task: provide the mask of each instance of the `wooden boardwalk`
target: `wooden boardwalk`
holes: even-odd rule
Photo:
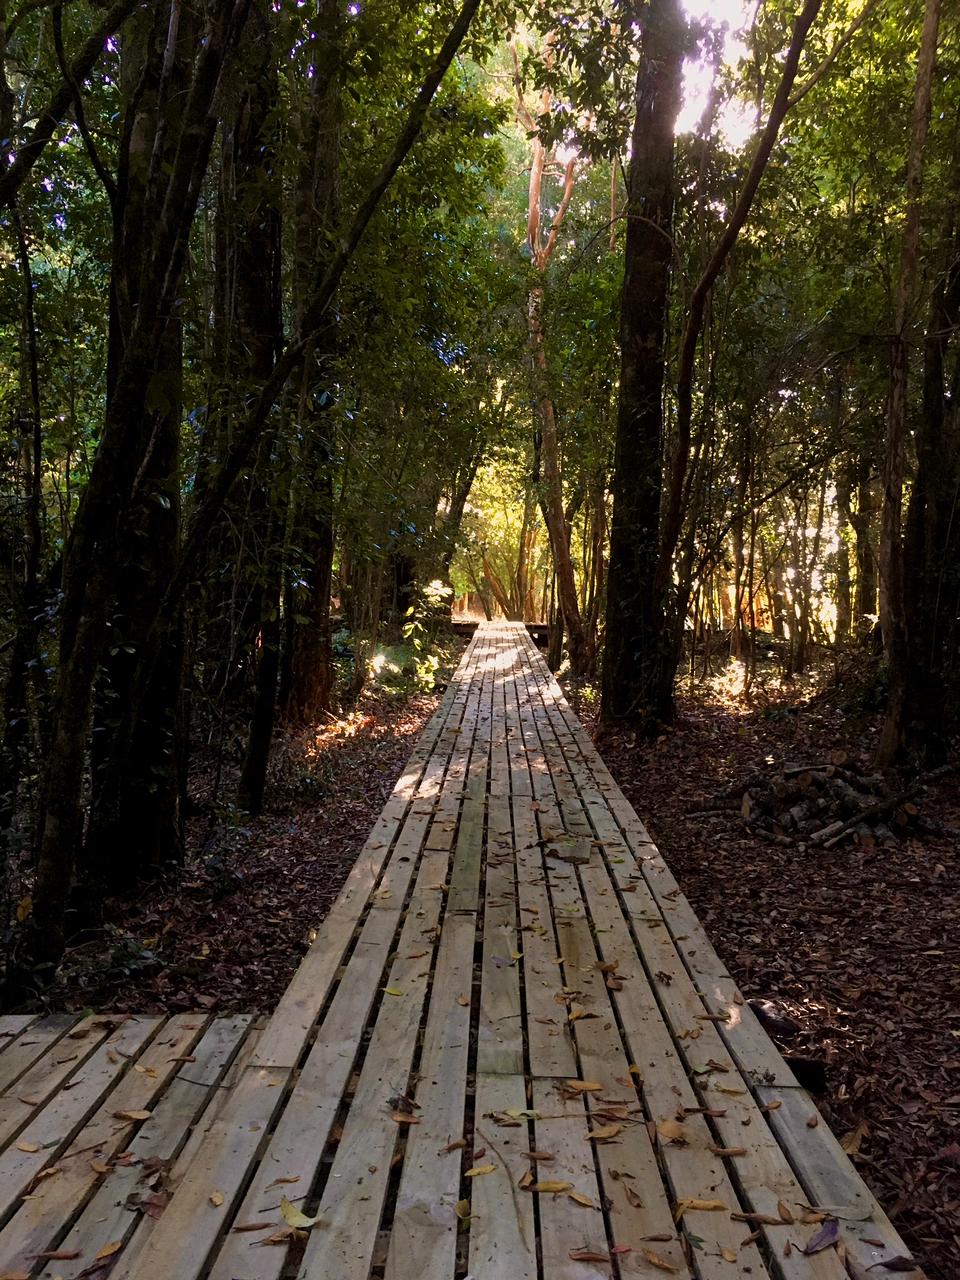
[[[639,820],[606,769],[521,625],[482,625],[294,980],[266,1026],[249,1016],[104,1019],[61,1016],[0,1019],[0,1276],[111,1277],[115,1280],[368,1280],[586,1280],[673,1275],[688,1280],[865,1280],[885,1273],[866,1269],[907,1250],[749,1010]]]

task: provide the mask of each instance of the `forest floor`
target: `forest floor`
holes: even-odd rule
[[[875,747],[879,715],[850,706],[849,691],[769,687],[748,707],[738,702],[722,678],[680,697],[678,721],[652,745],[626,732],[604,733],[598,744],[609,767],[645,821],[721,955],[748,998],[769,999],[801,1025],[801,1033],[780,1047],[825,1063],[828,1089],[818,1101],[836,1134],[933,1280],[956,1280],[960,1229],[960,854],[951,838],[909,836],[890,849],[847,842],[826,853],[773,842],[746,831],[736,806],[708,817],[700,811],[727,787],[774,763],[819,764],[840,748],[865,768]],[[192,1008],[270,1010],[279,998],[337,892],[440,695],[373,687],[350,715],[283,745],[270,812],[250,822],[211,802],[212,768],[200,769],[191,784],[199,812],[191,820],[192,860],[178,878],[146,887],[135,899],[112,902],[106,928],[72,947],[59,996],[68,1007],[123,1011],[173,1011]],[[920,803],[924,813],[949,826],[960,827],[960,794],[955,777],[939,782]],[[595,728],[596,691],[589,687],[567,690],[587,728]]]
[[[800,1033],[779,1042],[783,1051],[824,1062],[828,1089],[817,1101],[845,1149],[933,1280],[956,1280],[960,1238],[960,859],[956,838],[906,837],[889,848],[846,842],[829,851],[777,843],[746,831],[738,805],[706,817],[702,812],[725,788],[777,763],[820,764],[840,749],[867,771],[876,745],[880,716],[851,706],[849,690],[770,689],[752,708],[738,703],[721,682],[680,699],[678,721],[653,744],[639,743],[629,731],[594,734],[607,765],[643,819],[725,963],[748,998],[767,999],[801,1025]],[[960,796],[955,775],[931,787],[920,802],[923,812],[945,826],[960,826]],[[567,691],[583,720],[594,730],[596,695],[590,689]]]
[[[190,778],[190,793],[195,812],[188,825],[188,862],[180,873],[143,887],[136,896],[107,902],[105,927],[75,941],[66,954],[56,999],[67,1008],[125,1012],[171,1012],[194,1009],[271,1011],[283,993],[341,887],[442,693],[374,684],[367,689],[354,710],[307,733],[288,736],[275,746],[268,811],[253,820],[213,799],[214,792],[229,795],[237,765],[228,766],[217,786],[215,762],[200,766]],[[455,666],[463,646],[456,642],[443,667]]]

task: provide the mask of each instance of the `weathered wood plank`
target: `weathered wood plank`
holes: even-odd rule
[[[0,1093],[4,1093],[11,1089],[25,1072],[78,1023],[78,1014],[67,1013],[50,1015],[41,1019],[28,1016],[25,1020],[28,1026],[11,1041],[6,1042],[6,1048],[0,1056]]]
[[[455,1269],[458,1222],[454,1208],[459,1199],[462,1158],[461,1148],[445,1149],[462,1139],[465,1114],[470,1022],[469,995],[472,977],[475,918],[471,915],[448,915],[444,924],[434,974],[418,1082],[415,1089],[418,1125],[410,1126],[392,1224],[385,1280],[449,1280]]]
[[[67,1224],[92,1194],[101,1176],[96,1166],[108,1165],[125,1148],[130,1133],[138,1129],[148,1135],[153,1125],[153,1115],[145,1122],[124,1117],[148,1114],[180,1067],[179,1058],[189,1054],[207,1024],[206,1015],[180,1014],[168,1020],[132,1066],[117,1083],[100,1107],[85,1123],[70,1145],[57,1157],[55,1174],[34,1185],[28,1198],[0,1232],[0,1274],[23,1268],[32,1256],[55,1247]]]
[[[516,1185],[529,1164],[523,1153],[530,1150],[527,1126],[499,1129],[488,1116],[529,1109],[529,1102],[523,1076],[479,1075],[476,1081],[477,1140],[488,1150],[482,1162],[495,1164],[495,1172],[470,1179],[468,1188],[470,1220],[469,1233],[469,1274],[476,1280],[535,1280],[538,1273],[533,1196]]]
[[[109,1168],[105,1175],[99,1174],[99,1185],[68,1234],[49,1245],[65,1253],[79,1253],[77,1259],[62,1259],[49,1263],[41,1273],[42,1280],[76,1280],[103,1248],[114,1242],[126,1243],[140,1227],[152,1228],[156,1219],[127,1207],[130,1199],[146,1200],[153,1192],[153,1182],[162,1196],[170,1183],[169,1170],[197,1120],[208,1105],[253,1022],[250,1014],[214,1018],[195,1048],[185,1055],[194,1061],[178,1064],[175,1076],[154,1109],[149,1123],[141,1127],[127,1148],[129,1162],[111,1163],[92,1151],[85,1167],[97,1173],[95,1166]],[[129,1259],[123,1250],[112,1274],[118,1278]],[[152,1178],[148,1172],[151,1168],[158,1170]],[[53,1221],[62,1230],[64,1221]]]
[[[16,1144],[6,1148],[0,1156],[0,1219],[5,1221],[13,1213],[19,1199],[36,1182],[38,1174],[56,1165],[57,1160],[70,1146],[74,1138],[126,1070],[130,1059],[135,1058],[159,1030],[163,1019],[151,1018],[129,1018],[91,1053],[71,1081],[72,1088],[60,1090],[42,1109],[37,1110],[30,1121],[19,1133]],[[117,1121],[121,1129],[129,1129],[129,1122]]]

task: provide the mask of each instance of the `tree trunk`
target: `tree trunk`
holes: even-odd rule
[[[540,425],[540,455],[542,467],[542,508],[552,551],[557,581],[557,596],[565,627],[572,674],[581,677],[588,672],[591,662],[580,610],[570,543],[570,530],[565,516],[559,454],[559,443],[555,406],[549,391],[548,372],[543,326],[544,290],[540,284],[531,287],[528,298],[528,324],[535,389]]]
[[[296,622],[287,713],[295,723],[312,723],[331,708],[334,682],[330,604],[335,543],[333,517],[334,415],[334,370],[337,342],[336,321],[332,311],[306,353],[298,403],[298,437],[303,441],[295,482],[297,489],[298,540],[308,556],[303,586],[296,590],[293,604]],[[297,301],[298,323],[302,324],[308,299],[305,284],[321,272],[330,258],[340,218],[341,25],[339,0],[319,0],[317,9],[315,67],[303,113],[300,142],[303,158],[298,182],[295,245]]]
[[[895,729],[898,750],[908,761],[929,769],[944,761],[957,715],[957,622],[960,593],[960,523],[957,518],[960,489],[960,416],[957,409],[960,374],[956,335],[960,312],[960,232],[957,212],[960,207],[960,116],[956,125],[951,177],[952,198],[945,203],[948,210],[942,234],[942,268],[931,299],[923,350],[922,411],[917,430],[917,471],[912,489],[904,540],[904,626],[907,648],[904,710]],[[952,373],[947,368],[948,356],[952,356]]]
[[[907,629],[902,534],[903,487],[906,476],[906,455],[910,332],[918,281],[924,159],[931,112],[931,97],[938,38],[941,0],[927,0],[918,59],[906,178],[906,220],[901,250],[890,361],[886,448],[884,457],[880,555],[880,615],[885,661],[889,672],[888,703],[878,751],[879,763],[891,766],[907,751],[911,658]]]
[[[856,635],[862,640],[868,640],[873,634],[877,620],[879,577],[877,559],[872,531],[877,508],[869,459],[865,455],[858,464],[856,512],[851,512],[850,521],[855,537],[856,586],[854,607]]]
[[[194,75],[183,105],[183,122],[173,163],[152,166],[148,249],[144,253],[138,304],[125,328],[123,348],[117,359],[101,437],[64,557],[64,589],[60,629],[60,656],[50,748],[43,784],[43,819],[31,935],[23,955],[41,963],[55,964],[62,955],[66,907],[83,825],[83,786],[95,681],[104,649],[107,611],[121,553],[121,530],[132,504],[141,499],[141,472],[149,461],[156,413],[158,358],[175,306],[191,227],[213,139],[215,119],[212,109],[224,60],[238,32],[244,6],[214,3],[204,36],[194,47]],[[162,658],[165,647],[162,632],[154,636],[151,657]],[[127,731],[132,734],[139,707],[129,706]],[[154,618],[159,612],[160,591],[155,585]]]
[[[663,392],[665,373],[665,343],[672,248],[671,232],[674,195],[674,127],[679,108],[685,29],[678,0],[651,0],[643,19],[643,54],[636,82],[635,113],[627,188],[627,221],[621,315],[621,375],[612,488],[613,502],[608,571],[605,645],[602,672],[602,716],[606,721],[633,720],[652,723],[670,719],[673,712],[672,682],[676,659],[664,627],[666,602],[656,578],[662,479]]]
[[[146,395],[148,443],[130,503],[118,521],[118,545],[109,612],[110,640],[99,688],[93,761],[93,799],[82,866],[90,900],[98,900],[104,888],[125,889],[141,874],[183,857],[181,755],[186,749],[179,709],[183,658],[182,616],[167,619],[161,658],[145,688],[136,689],[137,654],[151,627],[156,596],[175,569],[179,543],[180,511],[179,441],[182,412],[182,322],[179,308],[165,319]],[[112,267],[108,399],[112,396],[132,317],[139,306],[143,268],[150,251],[149,226],[156,213],[162,171],[173,165],[198,31],[192,16],[182,9],[161,5],[131,18],[123,48],[121,86],[128,105],[114,207],[114,255]],[[131,700],[138,703],[138,716],[131,733],[123,730]]]
[[[840,647],[849,641],[852,625],[852,616],[850,556],[846,532],[851,525],[852,465],[850,458],[840,460],[835,480],[838,524],[838,544],[834,557],[836,618],[835,642]]]

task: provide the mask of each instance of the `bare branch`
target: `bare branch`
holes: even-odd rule
[[[65,119],[74,96],[74,85],[79,85],[88,77],[102,54],[108,37],[116,32],[137,6],[140,0],[119,0],[105,16],[99,27],[87,40],[70,65],[70,82],[61,84],[40,116],[29,137],[20,148],[12,165],[0,175],[0,206],[8,205],[30,173],[59,124]]]

